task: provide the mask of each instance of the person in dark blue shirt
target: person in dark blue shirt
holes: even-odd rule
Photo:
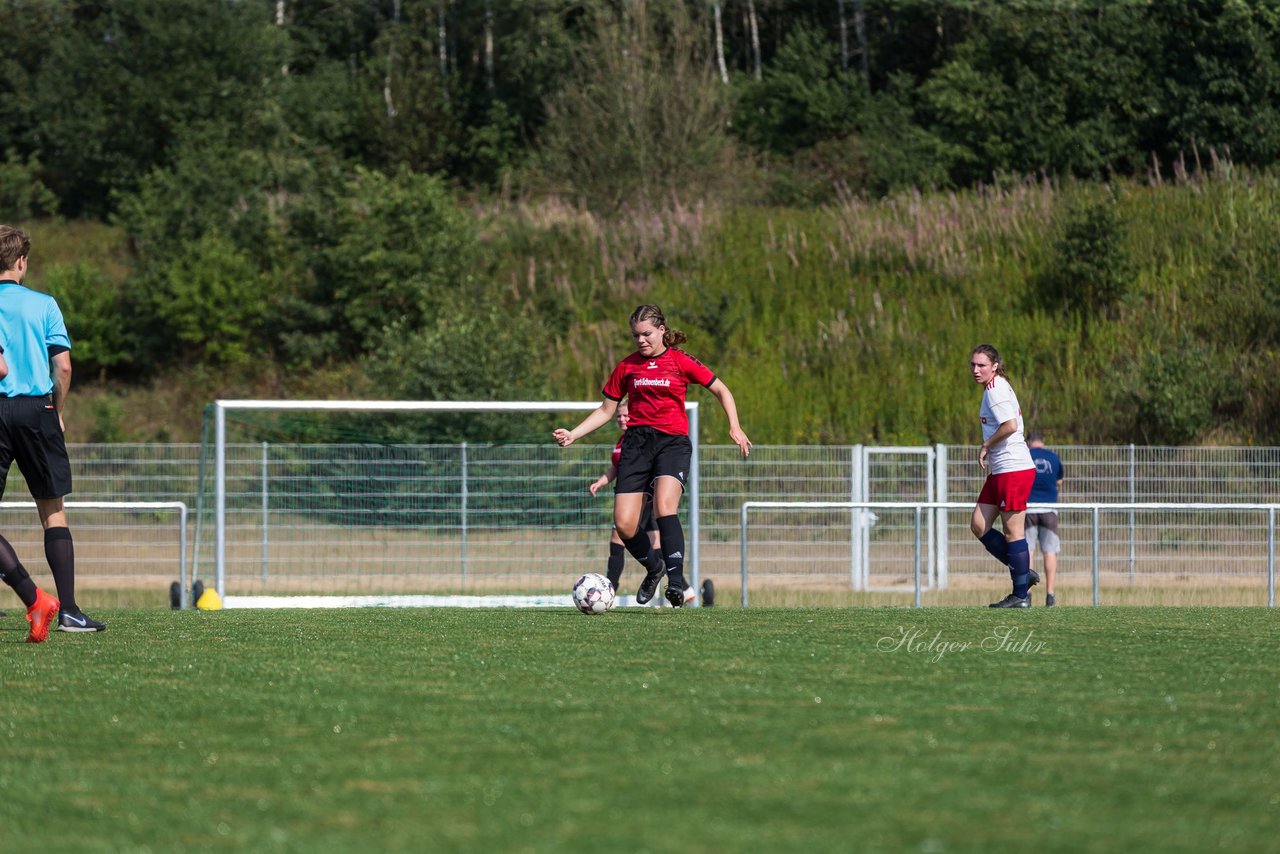
[[[1060,542],[1058,530],[1058,514],[1054,511],[1028,512],[1026,524],[1026,540],[1033,548],[1037,547],[1042,554],[1045,573],[1046,607],[1055,606],[1055,580]],[[1058,455],[1045,447],[1043,435],[1040,431],[1032,430],[1027,433],[1027,442],[1035,467],[1036,472],[1028,503],[1057,503],[1059,499],[1059,490],[1064,478],[1062,462]]]
[[[28,605],[28,619],[32,621],[32,640],[38,633],[36,624],[45,611],[32,618],[31,609],[52,605],[57,614],[57,629],[70,632],[101,632],[106,626],[82,613],[75,599],[74,548],[63,499],[72,491],[71,469],[64,437],[63,412],[72,376],[71,343],[59,306],[52,296],[24,287],[31,239],[19,229],[0,225],[0,343],[4,348],[9,371],[0,382],[0,496],[3,492],[11,465],[16,461],[26,481],[44,529],[45,554],[58,591],[58,601],[39,590],[44,604],[27,602],[22,590],[15,589]],[[10,575],[27,575],[12,550],[0,548],[0,569],[8,583]]]

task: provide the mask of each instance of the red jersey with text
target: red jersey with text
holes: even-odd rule
[[[670,347],[654,358],[647,358],[636,352],[622,360],[615,368],[603,387],[603,394],[614,400],[629,399],[629,427],[648,426],[670,435],[689,435],[688,419],[685,407],[687,387],[692,382],[709,387],[716,379],[713,372],[698,360],[681,350]]]

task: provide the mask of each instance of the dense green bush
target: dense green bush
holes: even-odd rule
[[[0,222],[19,223],[33,218],[56,214],[58,209],[58,198],[43,182],[40,177],[42,169],[39,160],[34,155],[24,158],[11,148],[0,163]]]
[[[42,287],[57,300],[72,338],[74,364],[77,371],[92,378],[104,378],[116,368],[129,369],[140,356],[137,325],[129,322],[122,282],[112,279],[86,261],[71,265],[53,264],[42,271]]]
[[[1044,267],[1033,279],[1033,287],[1041,303],[1051,311],[1065,310],[1080,319],[1086,335],[1091,321],[1098,317],[1111,318],[1126,297],[1134,277],[1133,265],[1127,253],[1123,224],[1118,213],[1116,200],[1107,192],[1096,192],[1071,197],[1059,215],[1058,236],[1054,239]]]
[[[443,304],[454,292],[468,290],[477,264],[477,234],[474,220],[457,207],[449,191],[438,179],[405,170],[389,175],[361,169],[352,177],[331,221],[332,240],[309,247],[307,261],[318,282],[339,311],[338,319],[350,336],[347,347],[357,354],[379,347],[385,330],[416,330],[433,320]]]
[[[1175,445],[1194,442],[1203,437],[1212,427],[1239,413],[1245,395],[1243,382],[1236,372],[1223,369],[1229,356],[1186,338],[1167,345],[1165,349],[1145,352],[1138,365],[1136,378],[1126,393],[1134,412],[1135,442],[1156,445]]]

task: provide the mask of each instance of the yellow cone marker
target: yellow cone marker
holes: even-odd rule
[[[197,609],[209,611],[221,610],[224,607],[222,601],[215,588],[210,587],[203,592],[195,604]]]

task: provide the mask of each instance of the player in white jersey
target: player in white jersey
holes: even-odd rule
[[[991,344],[980,344],[971,351],[970,368],[973,380],[984,388],[980,412],[983,440],[979,454],[979,465],[988,472],[973,513],[970,529],[993,556],[1009,569],[1014,592],[990,607],[1026,608],[1031,606],[1029,589],[1038,579],[1030,569],[1030,555],[1024,533],[1027,503],[1035,475],[1035,467],[1024,438],[1024,425],[1019,403],[1006,374],[998,351]],[[998,514],[1004,534],[992,527]]]

